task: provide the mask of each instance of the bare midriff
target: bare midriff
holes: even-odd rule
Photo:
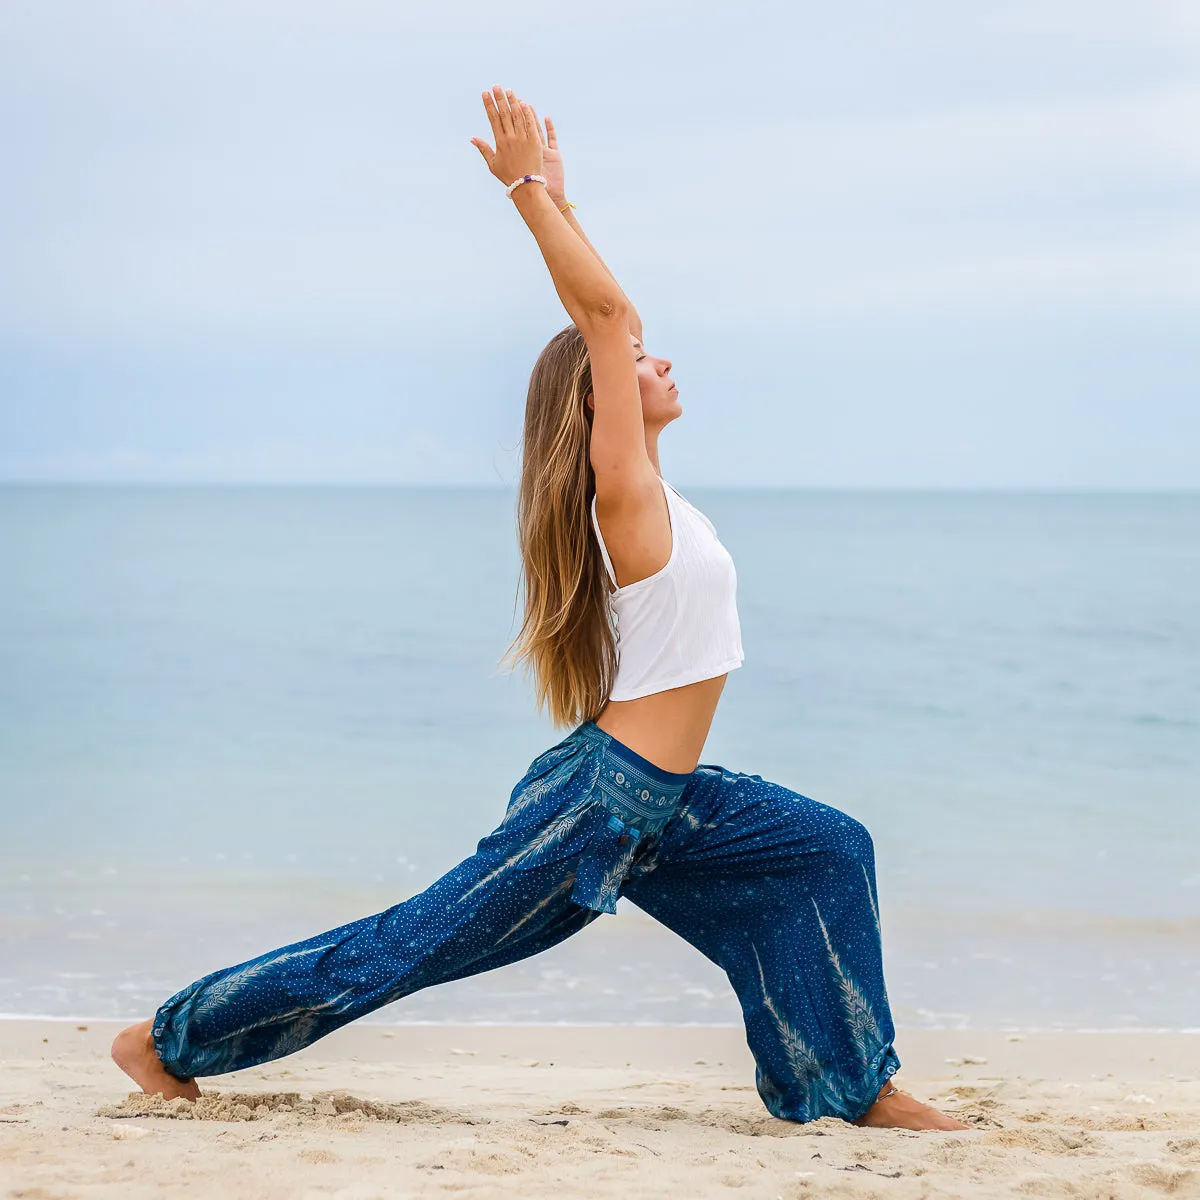
[[[727,676],[722,675],[627,701],[608,701],[595,721],[596,725],[659,767],[670,772],[691,773],[698,764]]]

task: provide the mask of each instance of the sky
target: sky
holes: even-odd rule
[[[684,412],[659,441],[663,475],[681,485],[887,488],[1192,489],[1200,482],[1200,7],[1191,0],[1010,0],[995,6],[941,0],[741,3],[429,4],[367,0],[5,0],[0,18],[0,481],[508,484],[515,482],[527,376],[542,346],[568,321],[533,238],[469,138],[491,138],[479,92],[499,82],[554,119],[579,220],[643,318],[646,349],[671,360]]]

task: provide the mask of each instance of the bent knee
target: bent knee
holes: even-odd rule
[[[874,842],[871,834],[863,822],[847,813],[826,806],[827,810],[825,818],[821,823],[820,842],[823,850],[852,864],[861,864],[871,867],[874,863]]]

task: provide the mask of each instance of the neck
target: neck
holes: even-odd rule
[[[661,476],[661,471],[658,454],[658,436],[659,430],[655,429],[646,429],[646,448],[648,457],[656,473]]]

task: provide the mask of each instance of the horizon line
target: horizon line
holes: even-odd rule
[[[1200,486],[1169,485],[1161,486],[1109,484],[1094,485],[1014,484],[868,484],[686,482],[681,478],[680,486],[720,491],[771,492],[856,493],[1075,495],[1200,495]],[[284,480],[204,480],[8,479],[0,478],[0,489],[75,488],[117,489],[136,488],[233,490],[237,489],[380,490],[447,490],[516,491],[519,485],[514,482]]]

